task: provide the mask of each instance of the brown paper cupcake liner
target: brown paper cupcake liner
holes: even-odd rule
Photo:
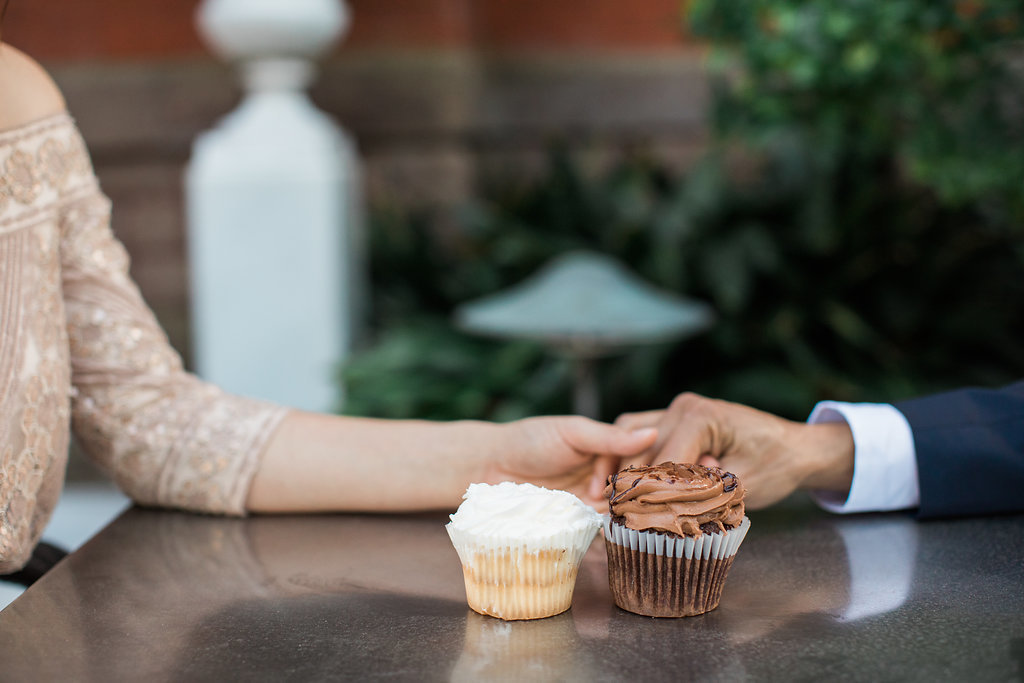
[[[717,608],[723,587],[736,552],[749,528],[749,519],[745,517],[741,526],[719,534],[704,534],[700,537],[679,539],[655,532],[638,532],[607,520],[604,528],[609,567],[609,585],[616,604],[623,609],[642,615],[658,617],[678,617],[698,615]]]

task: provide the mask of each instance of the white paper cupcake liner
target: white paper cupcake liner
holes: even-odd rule
[[[660,532],[632,530],[620,524],[613,524],[610,517],[606,516],[604,522],[605,539],[623,547],[660,556],[690,559],[721,559],[735,555],[750,526],[750,519],[745,516],[739,526],[727,531],[712,534],[704,533],[699,536],[678,538]]]
[[[597,525],[554,533],[541,539],[528,539],[499,536],[486,536],[469,533],[448,524],[446,528],[462,563],[468,603],[474,611],[508,620],[541,618],[560,613],[569,608],[579,566],[598,529]]]

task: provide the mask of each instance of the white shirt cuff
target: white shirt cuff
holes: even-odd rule
[[[918,506],[920,498],[916,457],[911,429],[905,416],[890,404],[850,403],[824,401],[817,404],[807,420],[809,424],[845,421],[851,429],[855,446],[854,474],[850,490],[847,496],[833,492],[817,491],[811,495],[821,507],[839,513],[899,510]]]

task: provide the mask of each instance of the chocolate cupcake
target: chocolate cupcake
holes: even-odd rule
[[[609,583],[616,604],[623,609],[639,614],[658,617],[677,617],[698,615],[717,607],[725,580],[737,550],[751,524],[744,514],[744,489],[734,475],[717,468],[667,462],[656,466],[630,467],[611,476],[604,495],[609,501],[610,518],[605,521],[605,536],[609,567]]]

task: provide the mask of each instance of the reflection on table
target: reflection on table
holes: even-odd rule
[[[658,620],[616,609],[609,596],[603,542],[598,538],[583,561],[572,610],[550,619],[510,623],[475,614],[466,607],[460,565],[443,528],[444,516],[305,516],[223,519],[133,508],[0,613],[0,655],[6,680],[318,680],[336,678],[408,680],[724,680],[776,678],[927,679],[1010,680],[1024,672],[1024,517],[919,523],[903,515],[832,517],[796,498],[773,510],[752,513],[753,527],[738,556],[717,611],[695,618]]]

